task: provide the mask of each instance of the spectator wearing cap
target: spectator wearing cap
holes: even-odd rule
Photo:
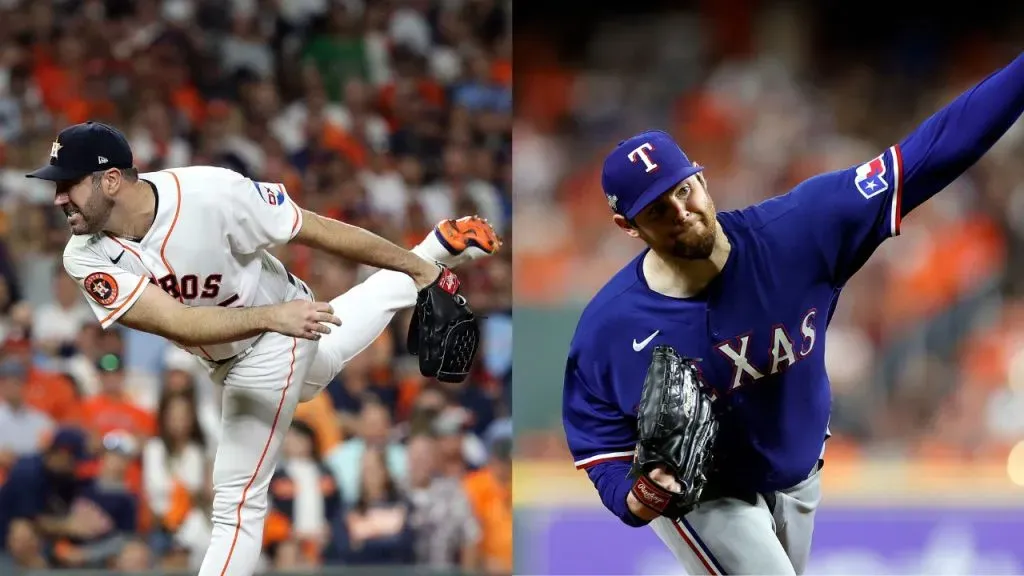
[[[467,475],[463,484],[472,504],[474,512],[482,527],[483,534],[479,551],[483,568],[488,573],[511,573],[513,552],[512,548],[513,532],[512,507],[512,438],[510,429],[507,434],[497,434],[493,436],[489,447],[489,459],[484,467]]]
[[[85,483],[72,505],[72,515],[81,510],[91,518],[93,533],[89,535],[74,535],[58,539],[53,549],[55,558],[60,565],[79,568],[104,568],[116,559],[137,529],[139,503],[137,497],[128,487],[125,480],[128,469],[138,456],[138,446],[133,436],[125,431],[112,431],[103,436],[98,472],[95,477]]]
[[[46,438],[51,435],[56,425],[49,416],[41,411],[26,404],[24,397],[24,388],[29,369],[21,358],[9,357],[0,361],[0,438],[0,471],[7,470],[20,457],[37,453],[41,449]]]
[[[476,434],[472,433],[473,414],[463,407],[449,403],[434,419],[431,426],[433,433],[437,439],[437,446],[441,461],[440,474],[452,478],[461,478],[468,472],[484,465],[487,459],[487,448]]]
[[[23,457],[12,467],[4,484],[0,489],[0,542],[6,542],[9,528],[12,522],[19,519],[31,521],[43,539],[52,542],[59,538],[87,538],[95,536],[101,526],[98,518],[88,510],[72,510],[72,504],[78,493],[79,486],[76,480],[76,467],[86,459],[86,437],[81,431],[73,428],[61,428],[56,433],[46,449],[39,454]]]

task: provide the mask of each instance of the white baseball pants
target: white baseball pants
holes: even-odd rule
[[[382,270],[330,302],[342,323],[316,342],[267,333],[246,353],[222,366],[208,364],[213,380],[223,384],[222,417],[222,437],[217,450],[213,471],[214,493],[211,541],[198,576],[253,576],[260,559],[265,518],[268,510],[268,488],[277,463],[280,449],[298,403],[311,398],[332,380],[351,359],[375,341],[391,321],[396,311],[415,305],[417,292],[411,277],[398,272]],[[295,298],[308,296],[297,288]]]

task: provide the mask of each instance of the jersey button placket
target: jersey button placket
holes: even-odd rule
[[[712,318],[712,310],[709,303],[705,305],[705,319],[708,332],[710,336],[713,340],[711,344],[713,345],[716,344],[720,336],[720,333],[714,329]]]

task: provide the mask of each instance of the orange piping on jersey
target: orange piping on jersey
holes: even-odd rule
[[[174,216],[170,225],[169,229],[162,242],[160,250],[160,256],[165,266],[172,275],[176,274],[166,258],[165,251],[170,237],[173,232],[180,214],[182,198],[180,182],[174,171],[166,170],[174,179],[176,185],[177,199]],[[183,301],[179,293],[179,301]]]
[[[108,314],[100,323],[104,324],[113,317],[117,315],[125,306],[129,302],[131,302],[135,295],[147,281],[146,277],[141,278],[136,286],[122,304]]]
[[[174,216],[168,230],[161,244],[160,255],[162,261],[169,273],[176,277],[176,273],[169,263],[166,257],[165,252],[169,239],[174,230],[179,217],[182,200],[182,196],[180,182],[176,174],[170,170],[163,170],[172,176],[176,184],[177,200]],[[207,358],[212,360],[212,356],[201,346],[196,346]],[[183,299],[179,291],[178,299],[183,304]]]
[[[288,391],[292,383],[296,358],[297,339],[293,338],[293,345],[291,351],[291,362],[288,376],[270,430],[269,435],[255,469],[243,491],[242,496],[236,511],[236,524],[231,545],[220,576],[224,576],[227,572],[237,541],[242,524],[242,509],[245,503],[249,490],[252,486],[261,468],[275,434],[280,415],[287,396]]]

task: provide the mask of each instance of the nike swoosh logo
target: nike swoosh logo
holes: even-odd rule
[[[110,259],[112,263],[116,265],[124,254],[125,254],[125,250],[122,250],[120,254],[115,258]]]
[[[634,351],[639,352],[645,348],[660,332],[660,330],[657,330],[647,338],[640,342],[638,342],[634,338],[632,345]]]

